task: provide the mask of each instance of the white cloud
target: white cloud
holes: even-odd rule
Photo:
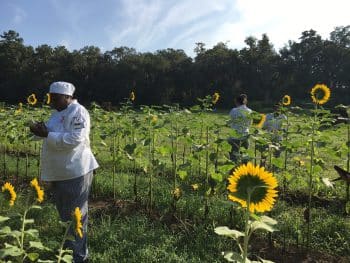
[[[211,20],[210,22],[205,18],[216,12],[223,12],[228,4],[231,0],[220,1],[222,2],[208,0],[196,1],[177,1],[167,2],[156,0],[150,2],[141,0],[133,1],[129,1],[123,0],[121,8],[118,6],[118,21],[112,26],[108,26],[105,30],[114,45],[124,45],[129,42],[134,47],[138,49],[147,49],[158,45],[158,49],[165,48],[178,44],[181,46],[180,40],[186,38],[204,31],[209,27],[215,26]]]
[[[223,0],[219,1],[205,0],[198,1],[176,0],[167,1],[155,0],[136,0],[132,1],[122,0],[120,6],[116,7],[116,19],[113,25],[106,26],[105,31],[113,46],[127,45],[141,51],[151,51],[170,47],[184,49],[187,54],[193,55],[193,49],[196,42],[205,42],[207,49],[220,42],[227,42],[229,47],[240,49],[245,46],[244,39],[252,35],[260,39],[265,32],[276,49],[283,47],[290,40],[297,41],[303,31],[313,29],[325,39],[329,37],[329,33],[334,30],[334,26],[345,26],[350,24],[350,20],[347,13],[350,8],[350,1],[346,0],[321,1],[313,0],[296,0],[292,1],[280,0]]]
[[[348,16],[348,11],[350,7],[350,2],[346,0],[323,1],[311,0],[306,1],[302,0],[287,1],[277,0],[266,0],[262,1],[256,0],[237,0],[235,7],[241,16],[239,21],[235,22],[227,22],[221,25],[213,39],[219,41],[226,38],[229,34],[230,46],[236,48],[240,48],[244,46],[244,39],[251,34],[260,39],[263,33],[267,33],[271,41],[276,48],[280,48],[287,44],[288,40],[293,40],[297,41],[303,31],[313,29],[324,38],[328,38],[331,31],[333,31],[335,26],[345,26],[350,24],[350,20]]]
[[[17,6],[14,7],[13,23],[16,25],[20,24],[26,17],[27,15],[25,11]]]

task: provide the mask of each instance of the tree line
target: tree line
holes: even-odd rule
[[[220,42],[211,48],[206,48],[205,43],[196,43],[194,50],[195,55],[193,59],[180,49],[165,49],[154,52],[138,52],[133,48],[122,46],[103,52],[96,46],[86,46],[79,50],[68,51],[64,46],[52,47],[46,44],[35,47],[24,45],[24,41],[16,31],[10,30],[0,35],[0,100],[9,103],[25,102],[27,96],[34,92],[39,98],[44,97],[51,82],[61,80],[72,82],[77,88],[76,96],[85,103],[94,101],[98,103],[109,102],[116,105],[129,95],[131,91],[135,91],[137,104],[153,104],[157,105],[177,103],[185,107],[197,103],[196,98],[219,92],[221,96],[217,107],[222,108],[229,108],[233,106],[233,99],[237,94],[244,93],[248,94],[250,102],[257,102],[261,105],[273,104],[286,94],[290,95],[295,102],[302,103],[310,102],[309,90],[317,83],[323,83],[332,89],[331,104],[349,104],[350,100],[349,90],[350,82],[350,25],[337,27],[330,34],[329,39],[324,39],[314,30],[303,31],[298,41],[291,41],[277,52],[265,33],[260,39],[250,36],[245,39],[246,46],[240,50],[229,48],[226,43]]]

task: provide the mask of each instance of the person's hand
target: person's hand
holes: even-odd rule
[[[46,137],[48,136],[48,132],[47,128],[43,122],[32,122],[34,123],[30,123],[29,127],[32,133],[37,136],[42,137]]]

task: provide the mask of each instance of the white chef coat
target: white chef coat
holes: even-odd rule
[[[232,109],[231,110],[229,114],[231,118],[231,128],[235,130],[236,131],[238,136],[237,138],[241,138],[246,136],[249,135],[249,128],[252,122],[252,121],[249,115],[251,114],[252,110],[245,105],[241,105],[237,107]]]
[[[41,157],[41,179],[45,181],[57,181],[73,179],[84,175],[95,169],[99,166],[91,151],[89,138],[90,128],[90,117],[87,110],[74,99],[71,104],[69,104],[67,108],[61,111],[54,111],[46,124],[45,124],[49,132],[47,138],[44,138]]]
[[[266,114],[266,119],[264,123],[263,128],[270,132],[271,132],[272,138],[272,140],[276,142],[280,142],[282,139],[281,133],[282,131],[282,126],[283,124],[287,119],[286,115],[282,114],[279,114],[270,113]]]

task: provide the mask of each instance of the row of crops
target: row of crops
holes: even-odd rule
[[[290,242],[308,250],[316,247],[320,234],[317,229],[317,214],[326,212],[339,217],[339,228],[350,229],[348,215],[350,211],[349,194],[349,183],[344,176],[342,180],[331,181],[339,176],[332,166],[336,165],[349,172],[349,119],[343,118],[338,124],[334,109],[325,108],[331,92],[325,85],[316,85],[312,92],[309,108],[297,107],[288,95],[281,100],[281,113],[287,117],[277,135],[283,140],[275,142],[275,135],[263,129],[264,113],[255,112],[252,116],[252,125],[250,131],[250,147],[246,149],[242,147],[236,163],[231,161],[229,155],[231,148],[227,138],[236,135],[229,127],[230,120],[227,114],[218,112],[215,108],[219,100],[219,93],[198,100],[199,104],[187,109],[176,106],[142,106],[137,109],[132,105],[136,97],[134,93],[116,109],[108,111],[93,103],[89,109],[92,121],[91,146],[101,167],[96,171],[92,191],[93,200],[115,200],[123,198],[139,203],[150,215],[156,211],[169,214],[174,218],[192,218],[195,213],[198,222],[206,224],[214,219],[217,223],[216,233],[233,239],[238,243],[223,255],[228,261],[249,262],[249,244],[254,241],[256,231],[266,239],[277,238],[284,248]],[[26,105],[4,106],[0,109],[1,147],[0,169],[3,183],[10,183],[25,199],[29,195],[28,184],[34,177],[40,179],[40,141],[34,141],[26,125],[33,120],[47,120],[51,110],[45,104],[38,106],[36,95],[31,95]],[[22,212],[17,222],[22,222],[20,230],[9,229],[14,207],[9,205],[6,188],[1,198],[1,223],[4,227],[0,232],[0,237],[7,241],[0,249],[0,258],[25,258],[36,262],[42,253],[69,262],[69,252],[59,247],[52,249],[41,244],[39,234],[32,235],[34,222],[26,218],[29,209],[39,209],[41,202],[33,196],[29,205],[20,204]],[[349,251],[349,231],[344,231],[333,241],[339,254],[346,255]],[[286,219],[293,205],[299,206],[294,219]],[[349,115],[349,107],[340,105],[336,108],[343,110]],[[266,236],[259,231],[275,232]],[[225,224],[238,230],[219,226]],[[255,256],[259,262],[264,260]],[[65,233],[63,240],[69,237]],[[341,245],[337,244],[342,239]]]

